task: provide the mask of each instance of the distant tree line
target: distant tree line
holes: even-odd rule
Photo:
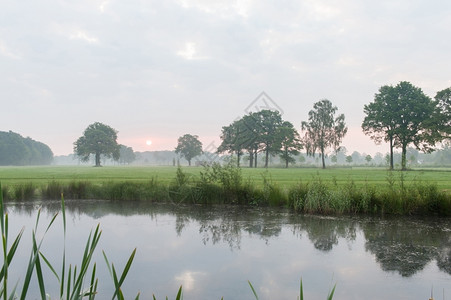
[[[53,153],[49,147],[45,144],[34,140],[28,137],[26,139],[19,134],[11,131],[7,132],[0,131],[0,165],[4,166],[9,165],[15,165],[19,166],[24,165],[47,165],[53,162]]]
[[[229,125],[222,128],[221,140],[221,144],[218,148],[218,153],[222,153],[227,152],[236,154],[237,158],[237,164],[240,165],[240,157],[247,152],[249,156],[249,167],[257,167],[257,163],[258,153],[263,152],[265,161],[264,167],[268,167],[269,160],[270,156],[278,155],[284,162],[285,167],[288,168],[289,164],[296,161],[295,157],[299,154],[301,149],[305,148],[307,155],[314,156],[318,152],[322,159],[322,167],[325,168],[325,160],[327,148],[333,148],[337,151],[343,138],[347,132],[347,128],[345,124],[345,118],[343,114],[334,117],[337,109],[329,100],[324,99],[314,104],[313,110],[309,112],[309,120],[302,122],[302,137],[291,122],[283,120],[279,111],[263,110],[256,112],[252,112],[235,121]]]

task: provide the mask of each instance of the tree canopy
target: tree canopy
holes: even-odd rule
[[[436,110],[434,114],[434,122],[436,126],[436,132],[440,134],[439,138],[444,139],[451,139],[451,87],[438,92],[435,97]]]
[[[431,152],[435,143],[440,140],[440,136],[435,133],[434,126],[434,113],[437,110],[435,104],[429,97],[425,95],[421,89],[412,85],[411,83],[403,81],[394,86],[383,86],[375,96],[374,102],[364,106],[364,111],[366,115],[362,125],[363,131],[378,143],[382,140],[389,142],[390,146],[390,169],[393,169],[393,148],[402,148],[402,157],[401,166],[404,171],[406,168],[406,154],[408,145],[413,144],[419,150],[426,152]]]
[[[181,155],[183,157],[188,161],[189,166],[191,166],[191,162],[192,158],[193,158],[201,154],[202,154],[202,143],[198,140],[198,136],[196,135],[186,134],[181,137],[178,138],[178,144],[175,150],[176,153]]]
[[[280,158],[285,162],[285,167],[288,168],[289,163],[295,163],[295,158],[293,157],[300,153],[299,151],[302,147],[301,140],[298,131],[294,127],[292,123],[285,121],[282,125],[278,130],[277,134],[278,138],[281,142]]]
[[[101,166],[100,159],[102,155],[108,158],[113,158],[114,160],[118,160],[120,156],[120,147],[117,142],[117,131],[109,126],[99,122],[95,122],[86,128],[83,134],[74,144],[74,153],[83,161],[88,161],[91,154],[95,154],[95,166]]]
[[[292,156],[298,154],[299,145],[298,141],[288,141],[291,137],[296,138],[297,132],[292,124],[283,120],[280,112],[272,110],[262,110],[257,112],[252,112],[235,121],[231,124],[223,127],[221,136],[222,142],[218,149],[219,153],[227,152],[232,153],[236,153],[238,158],[238,165],[243,151],[247,151],[249,155],[249,167],[257,167],[257,154],[264,151],[265,157],[265,167],[268,167],[269,157],[285,151],[284,159],[293,162]]]
[[[325,157],[327,149],[332,147],[336,151],[338,150],[342,140],[348,131],[345,122],[345,117],[342,113],[335,118],[335,113],[339,109],[328,100],[324,99],[314,104],[314,109],[309,111],[309,117],[308,121],[303,121],[301,127],[304,132],[304,136],[302,140],[303,144],[306,149],[308,155],[313,156],[318,152],[321,156],[322,160],[322,167],[325,168]]]
[[[34,140],[28,137],[26,139],[19,134],[11,131],[5,132],[0,131],[0,165],[49,165],[53,160],[53,153],[49,147],[45,144]]]

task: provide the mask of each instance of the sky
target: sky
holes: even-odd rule
[[[301,121],[306,121],[314,103],[322,99],[329,99],[345,117],[348,133],[343,142],[349,153],[356,151],[372,154],[389,151],[386,145],[377,145],[361,131],[364,105],[371,102],[381,86],[407,81],[420,88],[431,98],[439,91],[451,86],[451,1],[435,0],[280,0],[276,1],[258,0],[229,1],[206,0],[79,0],[75,1],[55,0],[0,0],[0,131],[11,131],[47,144],[57,156],[73,153],[73,145],[90,123],[101,122],[118,130],[118,142],[139,151],[174,150],[178,138],[186,133],[198,135],[205,149],[219,146],[221,129],[246,113],[246,109],[256,103],[261,107],[258,96],[265,92],[271,103],[280,109],[283,119],[292,122],[299,131]]]

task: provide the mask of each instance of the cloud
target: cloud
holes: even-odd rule
[[[8,57],[14,59],[21,59],[21,56],[17,54],[10,50],[8,46],[6,46],[6,44],[0,40],[0,54],[6,57]]]
[[[90,44],[93,44],[98,43],[98,38],[91,35],[86,32],[81,30],[77,30],[77,31],[70,35],[70,39],[76,39],[84,41]]]
[[[421,87],[430,96],[449,86],[451,36],[451,1],[369,1],[347,0],[304,1],[284,0],[278,1],[234,0],[230,1],[188,0],[149,1],[83,0],[78,2],[60,1],[52,5],[38,0],[25,5],[19,1],[7,1],[0,12],[0,58],[5,67],[0,69],[0,98],[13,99],[19,104],[8,107],[10,111],[0,122],[13,131],[18,126],[23,134],[33,137],[55,131],[55,122],[65,123],[64,116],[56,120],[53,112],[36,106],[24,109],[22,104],[46,102],[49,97],[58,103],[57,109],[71,111],[71,115],[79,117],[69,123],[77,133],[94,120],[111,120],[119,131],[162,130],[166,138],[176,139],[182,131],[193,131],[200,136],[219,136],[221,127],[233,121],[260,92],[265,91],[284,109],[286,119],[296,125],[305,119],[314,102],[327,97],[344,113],[349,124],[357,126],[361,123],[363,105],[370,102],[380,86],[406,80]],[[34,120],[34,114],[41,114],[40,126],[22,120]],[[14,117],[17,110],[23,116],[20,123]],[[72,150],[71,143],[66,148]]]

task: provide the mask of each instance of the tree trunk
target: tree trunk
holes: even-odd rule
[[[325,162],[325,158],[324,149],[321,149],[322,166],[323,169],[327,168],[326,167]]]
[[[254,157],[253,158],[254,154],[253,149],[249,151],[249,167],[251,168],[253,167]]]
[[[393,170],[394,169],[393,154],[393,138],[390,138],[390,170]]]
[[[268,146],[266,150],[265,153],[266,151],[265,164],[265,168],[268,168],[269,155],[269,151]]]
[[[240,153],[238,150],[237,155],[237,166],[239,169],[240,165]]]
[[[96,152],[95,157],[95,165],[96,167],[100,167],[101,166],[100,159],[100,152]]]
[[[406,150],[407,146],[408,145],[404,144],[402,146],[402,160],[401,164],[402,168],[402,171],[405,171],[407,169],[406,166]]]
[[[189,166],[191,166],[191,159],[188,159]]]
[[[285,158],[285,167],[288,168],[289,161],[288,150],[286,149],[284,150]]]
[[[258,155],[257,157],[258,154],[257,149],[254,149],[254,168],[257,168],[257,161]]]

